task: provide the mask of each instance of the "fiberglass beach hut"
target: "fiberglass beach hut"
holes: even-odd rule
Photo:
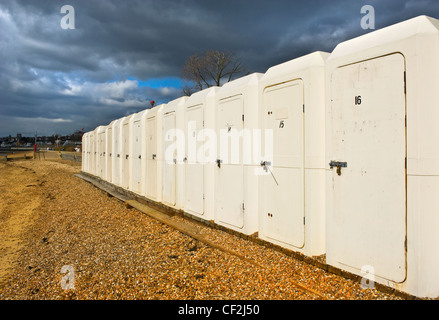
[[[162,147],[161,156],[162,180],[162,202],[166,205],[178,209],[182,209],[184,201],[184,158],[184,108],[187,97],[181,97],[167,103],[163,108],[162,113]]]
[[[124,119],[123,117],[112,122],[113,139],[112,146],[112,183],[118,186],[122,185],[121,184],[121,156],[122,150],[121,152],[122,145],[121,141],[122,123]]]
[[[146,140],[145,145],[146,149],[145,154],[145,164],[144,193],[145,197],[157,202],[161,202],[161,189],[162,191],[161,182],[161,166],[158,161],[162,156],[160,154],[162,142],[161,130],[162,114],[161,109],[166,105],[161,103],[161,105],[151,108],[146,115],[145,124],[145,138]]]
[[[219,87],[211,87],[195,93],[186,100],[184,109],[185,137],[185,156],[184,160],[185,180],[185,194],[184,211],[194,216],[207,221],[214,220],[214,190],[213,174],[214,164],[216,157],[216,142],[214,117],[215,97]]]
[[[130,190],[140,195],[142,194],[143,190],[143,179],[146,166],[144,164],[146,149],[145,142],[146,140],[145,135],[146,131],[144,127],[145,119],[148,109],[147,109],[132,115],[134,116],[130,119],[131,145],[131,149],[130,172]]]
[[[321,255],[325,253],[325,106],[325,61],[330,54],[323,52],[315,52],[267,69],[260,82],[261,125],[264,131],[264,145],[261,165],[265,172],[261,177],[260,184],[259,237],[275,244],[309,256]]]
[[[110,123],[110,124],[106,126],[105,132],[106,146],[106,154],[105,161],[106,171],[106,175],[105,180],[108,182],[112,183],[113,178],[112,175],[112,159],[114,155],[113,154],[113,125],[115,121],[115,120]]]
[[[260,164],[259,155],[255,160],[254,153],[259,149],[261,142],[259,128],[260,130],[259,116],[260,116],[258,96],[259,80],[263,74],[255,73],[224,84],[219,90],[216,98],[215,113],[217,144],[217,158],[214,170],[215,195],[214,200],[215,206],[214,219],[216,223],[247,235],[258,231],[258,187]],[[252,146],[256,146],[256,151]]]
[[[106,160],[105,162],[106,154],[106,141],[105,132],[106,126],[100,126],[95,130],[96,132],[96,145],[97,151],[96,156],[97,154],[96,169],[96,175],[100,178],[104,180],[105,180],[106,176]]]
[[[327,62],[327,182],[327,263],[355,274],[373,276],[374,281],[420,297],[439,297],[439,149],[439,98],[437,94],[439,87],[439,21],[425,16],[416,18],[381,29],[339,44],[334,50]]]
[[[135,116],[132,113],[131,115],[124,117],[121,124],[121,158],[120,162],[121,168],[120,186],[125,189],[130,189],[131,173],[131,167],[132,147],[131,143],[132,139],[132,135],[131,118]]]
[[[89,173],[93,175],[96,175],[96,146],[95,148],[96,142],[96,129],[93,129],[95,130],[89,132]]]
[[[90,155],[89,148],[90,150],[89,143],[89,132],[87,132],[83,134],[82,139],[82,165],[81,170],[84,172],[89,173],[89,161]]]

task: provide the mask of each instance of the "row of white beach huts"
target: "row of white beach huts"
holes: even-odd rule
[[[326,255],[326,263],[354,274],[371,278],[376,282],[419,297],[439,297],[439,21],[430,17],[420,16],[341,43],[331,53],[315,52],[270,68],[263,74],[255,73],[217,87],[207,89],[114,121],[83,135],[83,171],[147,198],[196,217],[248,235],[257,233],[259,238],[308,256]]]

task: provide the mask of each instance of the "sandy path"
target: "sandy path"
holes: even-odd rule
[[[0,167],[0,263],[0,284],[7,277],[17,261],[18,254],[23,245],[22,237],[24,233],[30,225],[33,215],[34,210],[39,206],[42,200],[41,195],[36,189],[42,182],[34,170],[19,166],[1,162]]]

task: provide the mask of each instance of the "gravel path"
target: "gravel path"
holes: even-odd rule
[[[55,161],[43,161],[21,160],[0,164],[1,184],[0,194],[19,186],[22,190],[16,198],[10,196],[0,197],[0,252],[9,252],[8,259],[2,259],[0,278],[0,299],[152,299],[156,300],[173,299],[255,299],[260,300],[321,299],[318,295],[303,290],[300,286],[304,286],[319,293],[326,299],[401,299],[393,295],[381,293],[374,289],[361,289],[360,284],[327,272],[269,248],[215,229],[197,225],[204,237],[247,258],[249,261],[198,241],[132,208],[127,208],[123,203],[73,175],[80,172],[80,164],[61,160]],[[14,247],[5,248],[11,236],[19,243]],[[61,273],[63,266],[67,266],[75,273]],[[67,285],[74,285],[74,289],[65,289]],[[7,231],[14,225],[14,234]],[[64,281],[71,276],[74,282]],[[176,221],[182,218],[175,216]]]

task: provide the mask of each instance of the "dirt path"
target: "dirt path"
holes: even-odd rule
[[[17,260],[19,251],[23,245],[23,233],[26,232],[32,221],[33,217],[34,211],[40,204],[42,200],[41,195],[36,189],[42,182],[34,170],[18,165],[14,165],[7,163],[0,163],[0,260],[0,285],[14,267]]]

